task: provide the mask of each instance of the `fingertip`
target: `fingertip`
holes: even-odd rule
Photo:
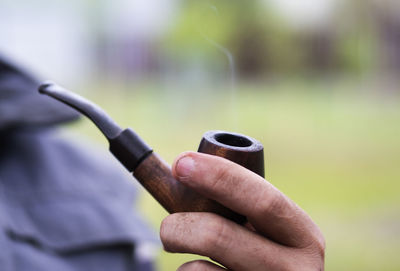
[[[176,215],[175,214],[171,214],[164,218],[161,223],[160,227],[160,231],[159,233],[161,242],[162,242],[164,250],[168,252],[173,252],[172,247],[170,244],[172,242],[170,241],[174,239],[174,231],[173,231],[176,219]]]
[[[183,152],[175,159],[172,165],[172,172],[174,176],[175,177],[179,180],[183,180],[188,179],[191,175],[195,168],[194,152]]]

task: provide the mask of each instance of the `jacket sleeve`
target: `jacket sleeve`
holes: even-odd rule
[[[111,270],[116,271],[139,270],[153,270],[154,265],[151,257],[142,257],[139,252],[142,247],[158,247],[159,242],[153,231],[139,216],[134,209],[136,190],[130,176],[124,174],[125,170],[107,153],[100,152],[86,144],[74,142],[65,138],[60,139],[52,131],[20,131],[0,139],[0,265],[4,271],[36,270],[79,271],[94,271]]]

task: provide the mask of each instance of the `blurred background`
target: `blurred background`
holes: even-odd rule
[[[146,0],[88,0],[52,1],[2,0],[0,7],[0,52],[45,79],[51,79],[72,90],[88,97],[106,109],[121,125],[132,127],[170,164],[181,151],[196,150],[203,132],[214,129],[234,131],[252,136],[265,144],[266,178],[308,212],[322,229],[327,241],[326,270],[400,270],[400,183],[400,16],[400,2],[396,0],[262,0],[254,1],[224,0]],[[106,141],[87,119],[67,127],[65,133],[89,138],[102,148],[107,148]],[[146,194],[142,193],[140,200],[141,211],[157,230],[166,212]],[[185,261],[198,257],[160,252],[158,264],[160,270],[174,270]]]

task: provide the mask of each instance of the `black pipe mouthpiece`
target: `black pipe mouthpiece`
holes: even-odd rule
[[[108,140],[110,145],[110,150],[117,159],[132,173],[137,167],[153,150],[131,129],[127,129],[123,130],[116,122],[109,117],[105,111],[95,104],[84,98],[55,84],[51,82],[46,82],[39,87],[39,92],[54,98],[75,109],[87,117],[95,124]]]
[[[109,139],[111,153],[127,168],[129,172],[133,172],[136,168],[147,156],[154,151],[131,129],[129,128],[122,131],[117,137]]]

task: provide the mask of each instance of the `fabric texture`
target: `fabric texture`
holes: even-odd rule
[[[49,126],[73,120],[78,118],[79,114],[66,106],[62,106],[59,102],[38,93],[38,88],[40,81],[21,69],[16,65],[7,60],[4,56],[0,55],[0,132],[9,131],[15,129],[21,129],[40,128],[44,126]]]
[[[136,191],[133,179],[117,161],[108,153],[89,146],[85,143],[59,136],[50,126],[77,118],[76,114],[60,103],[53,103],[43,99],[37,92],[38,82],[0,58],[0,255],[0,271],[54,271],[100,271],[104,270],[123,271],[132,270],[149,271],[154,269],[152,259],[138,257],[137,248],[144,244],[158,245],[159,241],[149,226],[145,224],[134,210]]]

